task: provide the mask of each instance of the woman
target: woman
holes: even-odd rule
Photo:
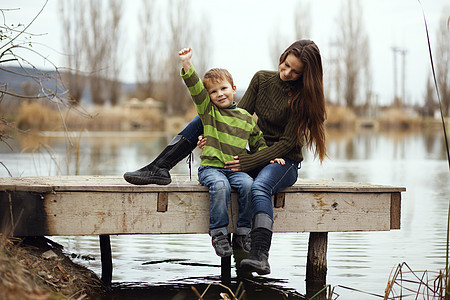
[[[271,273],[268,258],[272,238],[273,216],[272,195],[294,184],[298,177],[298,169],[303,158],[302,149],[304,145],[313,150],[321,162],[326,156],[324,121],[326,117],[323,87],[323,72],[320,51],[313,41],[301,40],[295,42],[285,50],[281,56],[278,71],[260,71],[255,74],[238,106],[245,109],[251,114],[256,113],[258,119],[257,123],[269,147],[253,154],[245,154],[234,157],[233,161],[227,162],[225,168],[236,171],[257,172],[252,188],[252,213],[251,250],[248,258],[241,261],[241,269],[245,272],[256,272],[260,275]],[[204,131],[201,122],[196,117],[163,151],[151,164],[134,172],[127,172],[124,176],[127,181],[134,184],[170,184],[169,170],[195,148],[197,137]],[[283,165],[268,163],[272,157],[282,157],[287,162]]]

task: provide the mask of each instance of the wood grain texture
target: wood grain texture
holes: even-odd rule
[[[0,216],[2,230],[9,231],[13,228],[16,235],[42,234],[49,235],[87,235],[134,234],[208,233],[209,224],[209,194],[207,188],[199,185],[197,181],[189,181],[186,176],[174,176],[174,182],[165,186],[158,185],[138,186],[129,184],[120,177],[106,176],[57,176],[45,177],[0,178],[0,206],[3,210]],[[405,188],[357,183],[340,183],[332,181],[316,181],[299,179],[295,185],[286,189],[275,198],[274,219],[274,232],[326,232],[349,231],[380,231],[400,228],[401,191]],[[233,191],[229,209],[230,224],[229,231],[234,233],[238,209],[237,196]],[[35,209],[28,209],[29,205]]]

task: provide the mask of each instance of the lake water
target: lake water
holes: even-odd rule
[[[327,283],[334,287],[334,298],[345,299],[375,299],[380,298],[370,294],[383,295],[391,272],[398,264],[405,262],[421,278],[425,273],[429,280],[434,280],[437,271],[445,269],[447,216],[450,197],[450,175],[442,133],[437,130],[428,132],[376,133],[370,131],[352,132],[329,131],[327,145],[330,158],[322,165],[307,152],[299,174],[300,178],[350,181],[406,187],[406,192],[402,193],[402,206],[401,229],[385,232],[328,233],[328,264]],[[7,166],[13,176],[84,175],[121,175],[126,171],[138,169],[153,159],[170,140],[171,136],[164,134],[127,133],[88,133],[76,133],[71,137],[72,147],[64,136],[53,133],[40,138],[28,136],[9,140],[10,149],[6,144],[0,142],[0,161]],[[163,296],[156,298],[142,297],[141,299],[169,299],[169,287],[183,284],[210,283],[220,278],[220,259],[214,254],[208,235],[127,235],[111,237],[114,264],[113,281],[117,286],[135,289],[162,286]],[[305,293],[305,280],[308,233],[278,234],[274,235],[269,259],[272,271],[263,282],[260,276],[254,280],[276,291]],[[67,252],[92,259],[74,259],[100,275],[101,269],[98,236],[51,238],[65,246]],[[189,169],[183,160],[173,169],[172,174],[189,174]],[[195,159],[192,170],[194,181],[199,162],[197,149]],[[0,177],[10,176],[0,164]]]

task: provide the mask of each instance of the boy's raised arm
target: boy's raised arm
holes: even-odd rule
[[[192,65],[191,61],[192,53],[192,48],[184,48],[179,51],[179,57],[182,63],[182,66],[185,72],[188,72]]]

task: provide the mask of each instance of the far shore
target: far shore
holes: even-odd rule
[[[29,103],[24,102],[18,111],[8,114],[8,125],[0,125],[0,132],[7,132],[16,129],[26,132],[37,132],[43,136],[62,136],[68,133],[78,136],[112,135],[116,136],[125,135],[145,136],[150,135],[174,135],[181,131],[192,119],[196,114],[193,109],[183,116],[167,116],[162,107],[139,107],[127,106],[105,107],[91,107],[81,112],[72,109],[61,113],[52,107],[35,102]],[[379,109],[371,115],[366,117],[359,116],[351,109],[340,106],[327,105],[327,119],[325,123],[328,129],[355,130],[365,130],[382,131],[420,129],[433,129],[442,130],[442,120],[437,112],[434,117],[422,117],[410,109],[390,108]],[[448,116],[445,121],[448,127],[450,120]]]

